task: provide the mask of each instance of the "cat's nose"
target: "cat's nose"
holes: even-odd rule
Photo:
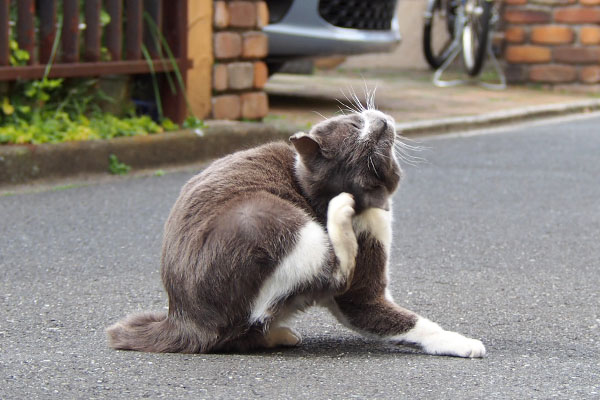
[[[375,121],[374,126],[374,131],[380,134],[386,131],[388,127],[388,123],[386,119],[382,118],[379,118]]]

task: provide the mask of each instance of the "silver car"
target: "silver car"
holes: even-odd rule
[[[396,0],[266,0],[269,7],[270,24],[263,29],[268,34],[269,46],[268,63],[274,65],[289,60],[301,58],[392,51],[401,40],[396,13]]]

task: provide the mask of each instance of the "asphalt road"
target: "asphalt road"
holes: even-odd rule
[[[166,307],[158,270],[162,225],[183,183],[191,176],[191,172],[178,172],[159,177],[127,178],[82,187],[0,197],[0,399],[93,398],[341,398],[385,399],[399,398],[600,399],[600,117],[510,128],[496,134],[425,139],[427,164],[405,167],[406,178],[395,199],[394,251],[391,263],[392,293],[401,304],[450,328],[484,341],[489,355],[481,360],[426,356],[416,350],[368,341],[342,327],[324,311],[316,308],[298,318],[296,326],[305,340],[300,348],[247,354],[179,355],[113,351],[107,347],[103,329],[129,312]]]

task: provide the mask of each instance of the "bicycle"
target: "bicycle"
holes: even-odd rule
[[[498,19],[498,13],[493,0],[428,0],[427,6],[424,16],[423,41],[423,51],[428,64],[435,70],[434,83],[439,86],[447,86],[465,82],[463,81],[443,81],[439,78],[450,63],[462,52],[463,63],[467,73],[471,77],[475,77],[480,74],[485,62],[486,55],[489,55],[497,70],[501,81],[499,85],[481,83],[497,89],[505,87],[505,79],[500,67],[493,53],[490,39],[493,27]],[[440,37],[442,45],[438,44]]]

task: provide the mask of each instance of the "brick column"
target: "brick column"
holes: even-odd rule
[[[506,74],[509,82],[515,83],[536,82],[550,84],[591,84],[600,82],[600,8],[600,0],[506,0],[503,15],[505,29],[504,36],[506,42],[505,57],[507,64]]]
[[[268,78],[267,67],[263,60],[266,56],[268,43],[266,35],[261,30],[268,22],[268,10],[265,1],[257,1],[219,0],[214,2],[213,23],[213,52],[214,58],[212,88],[213,93],[212,104],[212,116],[216,119],[246,119],[255,120],[263,118],[268,113],[268,99],[266,93],[262,90]]]

